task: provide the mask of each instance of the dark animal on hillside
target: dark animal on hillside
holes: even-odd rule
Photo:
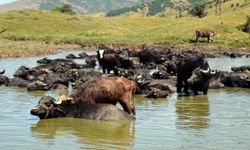
[[[196,58],[187,58],[181,59],[181,60],[177,62],[177,92],[179,93],[183,92],[182,91],[183,88],[186,93],[188,89],[188,85],[187,80],[191,77],[193,70],[194,70],[199,67],[202,69],[207,69],[209,66],[207,62],[208,61],[205,61],[203,57],[200,57]]]
[[[130,114],[135,114],[135,110],[134,103],[132,99],[134,95],[136,87],[135,82],[127,79],[123,77],[100,77],[102,78],[97,78],[87,81],[72,94],[72,97],[77,100],[82,100],[92,104],[97,103],[104,103],[116,105],[118,101],[122,106],[124,110]]]
[[[135,119],[134,117],[112,105],[108,104],[92,104],[82,101],[67,100],[61,101],[56,102],[54,98],[49,96],[44,96],[39,100],[38,105],[34,107],[31,111],[31,114],[37,116],[41,119],[58,118],[64,117],[83,118],[87,119],[104,120],[131,120]]]
[[[196,33],[196,41],[197,43],[200,37],[205,38],[207,38],[207,42],[213,41],[213,36],[215,35],[213,31],[212,30],[204,29],[197,29],[195,33]]]
[[[192,75],[187,81],[189,86],[192,91],[193,89],[194,95],[198,95],[198,91],[202,91],[204,95],[206,95],[208,91],[209,87],[210,79],[211,81],[212,77],[216,74],[216,71],[212,70],[208,67],[206,70],[202,69],[200,67],[196,68],[192,73]]]

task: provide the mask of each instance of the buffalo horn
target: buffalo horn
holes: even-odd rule
[[[4,74],[5,72],[5,70],[4,70],[0,72],[0,74]]]
[[[58,101],[55,102],[55,104],[60,104],[64,101],[71,100],[73,100],[73,98],[65,95],[63,95],[59,97]]]
[[[208,73],[210,70],[208,67],[207,70],[203,70],[202,68],[201,72],[206,73]]]

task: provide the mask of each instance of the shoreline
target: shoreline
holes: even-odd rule
[[[229,53],[246,54],[250,54],[250,48],[224,48],[213,46],[207,47],[209,46],[194,46],[186,44],[187,45],[179,45],[178,47],[172,48],[167,47],[169,46],[159,45],[146,45],[124,44],[104,44],[106,43],[98,44],[92,44],[84,45],[80,44],[62,43],[49,43],[49,44],[44,42],[34,41],[12,41],[10,42],[14,42],[16,46],[11,47],[11,46],[8,47],[9,49],[4,48],[0,47],[0,59],[7,58],[29,57],[57,53],[58,49],[71,50],[86,50],[93,51],[97,50],[100,45],[110,48],[115,50],[128,49],[132,51],[140,51],[142,50],[144,46],[150,48],[154,49],[158,51],[165,50],[170,50],[174,52],[179,52],[189,50],[195,50],[200,52],[204,52],[210,54]],[[38,44],[34,46],[33,47],[33,43],[37,43],[38,42]],[[24,45],[28,47],[22,47]]]

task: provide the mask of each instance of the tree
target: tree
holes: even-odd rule
[[[58,11],[62,13],[76,14],[74,13],[76,12],[73,12],[72,6],[69,4],[65,4],[62,6],[56,6],[58,5],[54,6],[55,7],[51,10],[56,11]]]
[[[205,17],[207,14],[207,12],[205,12],[206,5],[204,4],[200,4],[202,5],[195,5],[189,12],[189,14],[192,14],[194,16],[198,16],[200,18]]]
[[[247,16],[247,20],[245,24],[243,26],[242,31],[249,33],[250,33],[250,16]]]
[[[61,12],[66,13],[73,13],[72,6],[69,4],[64,4],[64,5]]]
[[[221,5],[222,1],[220,0],[216,0],[215,7],[216,5],[215,14],[216,16],[221,15]]]

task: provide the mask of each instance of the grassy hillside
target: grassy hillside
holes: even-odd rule
[[[205,3],[210,1],[212,0],[198,0],[200,1],[194,0],[153,0],[153,1],[139,5],[131,7],[127,7],[115,10],[113,10],[107,13],[107,16],[116,16],[125,14],[131,12],[139,12],[142,10],[148,9],[147,10],[147,16],[153,16],[158,14],[162,14],[167,11],[174,10],[178,12],[182,12],[187,11],[187,10],[195,5]]]
[[[74,10],[75,11],[82,14],[91,14],[101,12],[108,12],[115,9],[119,9],[125,7],[130,7],[136,5],[137,5],[143,2],[148,2],[152,0],[19,0],[10,4],[0,5],[0,12],[5,12],[9,10],[19,10],[28,8],[31,9],[35,9],[50,10],[54,7],[59,5],[60,6],[64,5],[66,3],[71,5]]]
[[[212,7],[209,11],[210,16],[200,19],[195,17],[173,18],[147,17],[126,17],[122,16],[118,17],[89,17],[77,15],[70,15],[47,11],[15,11],[3,14],[0,14],[0,30],[7,28],[6,32],[0,33],[0,51],[1,55],[12,56],[7,54],[14,51],[22,52],[28,50],[41,53],[44,50],[51,49],[48,47],[60,43],[66,43],[86,45],[96,45],[101,43],[108,44],[129,44],[138,45],[142,44],[153,45],[161,45],[176,48],[183,48],[192,47],[210,49],[235,49],[250,50],[250,34],[238,30],[237,26],[245,23],[247,14],[250,14],[250,6],[243,6],[232,11],[225,12],[220,16],[214,16],[214,11]],[[191,43],[190,40],[195,38],[194,35],[194,31],[198,28],[209,28],[214,30],[216,34],[214,43],[208,43],[204,42],[198,43]],[[223,6],[223,10],[227,8],[227,6]],[[232,6],[228,4],[230,8]],[[18,56],[17,52],[15,56]]]

